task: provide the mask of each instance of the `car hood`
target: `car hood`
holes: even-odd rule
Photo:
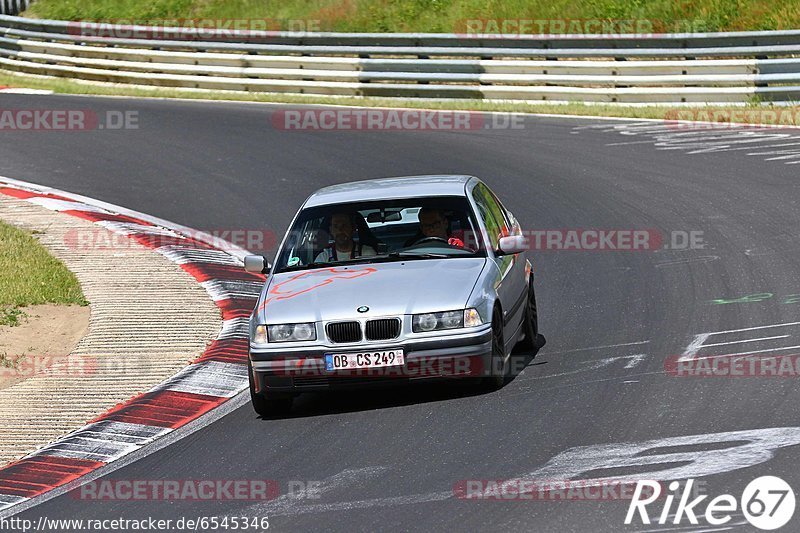
[[[259,319],[267,324],[333,320],[375,316],[398,315],[464,308],[487,258],[472,258],[411,260],[401,262],[362,264],[276,274],[272,278],[259,306],[264,313]],[[364,313],[356,312],[363,305],[370,309]]]

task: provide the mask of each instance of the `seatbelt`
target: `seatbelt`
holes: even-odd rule
[[[350,259],[354,259],[361,255],[361,248],[360,243],[354,237],[352,248],[350,254]],[[338,255],[335,244],[335,241],[329,241],[330,247],[330,260],[334,261],[338,261]]]

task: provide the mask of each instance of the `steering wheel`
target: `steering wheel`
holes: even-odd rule
[[[428,242],[440,242],[449,245],[448,240],[443,238],[435,237],[424,237],[420,239],[411,244],[413,245],[410,246],[414,246]]]

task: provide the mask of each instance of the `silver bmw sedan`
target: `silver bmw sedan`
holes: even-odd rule
[[[246,256],[245,269],[268,276],[250,320],[249,372],[253,408],[262,416],[288,411],[295,396],[303,392],[393,384],[432,379],[471,378],[489,389],[502,387],[509,378],[510,354],[516,343],[534,346],[539,332],[531,263],[526,256],[527,241],[517,221],[484,182],[472,176],[441,175],[375,179],[326,187],[312,194],[298,210],[271,266],[263,256]]]

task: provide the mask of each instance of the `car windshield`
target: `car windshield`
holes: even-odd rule
[[[413,198],[374,202],[363,202],[312,207],[303,210],[290,230],[285,243],[278,255],[275,266],[278,272],[304,269],[349,263],[359,263],[485,256],[485,250],[480,238],[480,232],[466,197],[438,197],[434,198]]]

